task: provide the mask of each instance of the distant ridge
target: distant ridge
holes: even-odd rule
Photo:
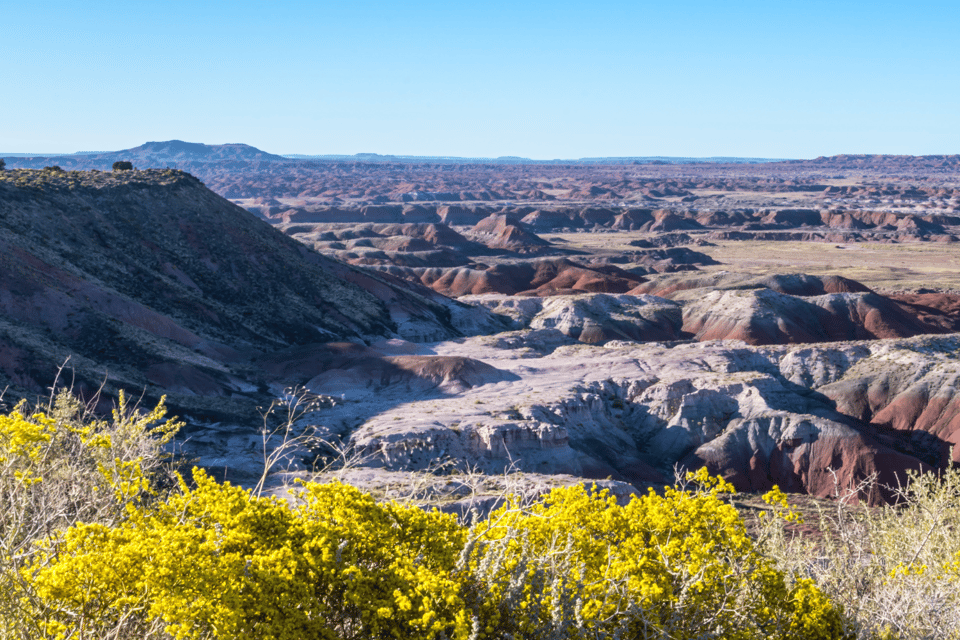
[[[361,153],[353,155],[325,154],[321,155],[286,154],[284,158],[299,160],[351,162],[394,162],[411,163],[422,162],[468,164],[680,164],[708,163],[719,164],[754,164],[786,161],[787,159],[720,157],[707,157],[703,158],[659,156],[625,157],[590,157],[574,159],[535,159],[513,156],[503,156],[495,158],[477,157],[433,156],[385,155],[372,153]]]
[[[134,148],[119,151],[103,152],[82,151],[70,154],[37,156],[26,156],[22,154],[0,154],[0,157],[9,158],[8,165],[12,168],[39,168],[54,164],[66,169],[90,169],[109,170],[117,160],[126,160],[141,168],[187,168],[196,163],[229,163],[292,162],[287,158],[266,152],[246,144],[231,144],[211,145],[174,140],[158,142],[149,142]]]
[[[173,168],[202,173],[214,163],[230,169],[268,167],[278,164],[301,165],[312,163],[401,163],[524,165],[633,165],[737,164],[746,165],[781,163],[797,166],[821,167],[844,166],[856,168],[887,168],[895,165],[924,167],[953,166],[960,164],[960,155],[911,156],[899,155],[843,154],[812,159],[746,158],[725,156],[697,157],[652,156],[586,157],[575,159],[536,159],[514,156],[503,156],[494,158],[478,157],[397,155],[372,153],[342,154],[272,154],[246,144],[237,143],[214,145],[171,140],[149,142],[131,149],[109,152],[84,151],[59,155],[32,155],[21,153],[0,153],[10,168],[40,168],[51,165],[58,165],[65,169],[108,170],[116,160],[129,160],[138,168]]]
[[[323,162],[478,164],[677,164],[710,163],[754,164],[785,161],[781,159],[721,157],[708,157],[704,158],[660,156],[592,157],[573,159],[534,159],[515,156],[485,157],[425,156],[360,153],[352,155],[338,154],[293,154],[279,155],[266,152],[252,146],[238,143],[217,145],[171,140],[149,142],[134,148],[116,151],[81,151],[63,154],[0,153],[0,157],[12,159],[8,164],[15,168],[39,168],[53,164],[69,169],[109,169],[116,160],[128,160],[140,168],[163,167],[189,168],[190,163],[254,162],[295,163],[300,161]]]
[[[80,154],[83,152],[76,152],[76,154],[51,154],[29,153],[24,153],[20,152],[16,153],[10,152],[0,152],[0,158],[25,158],[48,157],[59,157],[63,155],[73,155]]]

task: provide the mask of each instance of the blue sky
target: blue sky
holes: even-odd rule
[[[960,2],[695,1],[449,2],[180,2],[88,2],[51,0],[41,3],[0,0],[0,87],[0,152],[63,152],[124,149],[152,140],[178,139],[209,143],[245,142],[274,153],[377,153],[473,156],[516,155],[543,159],[600,156],[727,156],[803,158],[842,153],[960,154]]]

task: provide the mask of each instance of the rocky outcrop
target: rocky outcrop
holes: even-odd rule
[[[634,266],[630,270],[637,273],[640,267],[645,273],[670,273],[680,271],[697,271],[702,266],[721,264],[707,254],[685,247],[673,247],[662,249],[654,249],[634,252],[628,257]]]
[[[941,467],[951,461],[960,462],[960,453],[955,448],[960,441],[960,406],[956,398],[956,390],[960,377],[960,368],[951,350],[960,346],[957,335],[950,336],[920,338],[904,345],[879,345],[872,349],[869,356],[852,359],[840,370],[826,379],[820,389],[823,394],[834,401],[839,411],[871,424],[880,432],[904,441],[906,449],[932,466]]]
[[[477,223],[471,231],[471,237],[492,249],[501,249],[517,253],[541,253],[550,247],[550,243],[544,240],[535,234],[527,230],[521,222],[509,215],[492,215]]]
[[[504,372],[477,360],[461,356],[400,355],[396,356],[374,356],[356,359],[336,368],[327,368],[305,382],[305,386],[316,393],[351,399],[378,393],[387,388],[394,392],[401,390],[408,394],[416,394],[436,390],[449,394],[459,393],[476,386],[516,379],[515,375]]]
[[[858,282],[845,277],[833,275],[823,276],[812,276],[805,274],[774,274],[762,276],[724,271],[719,271],[707,274],[682,274],[651,277],[637,288],[636,292],[657,295],[677,300],[698,300],[711,291],[722,290],[755,290],[765,288],[776,292],[793,296],[816,296],[834,293],[863,292],[870,292],[869,288]]]
[[[703,227],[696,220],[669,210],[654,212],[654,221],[642,230],[659,233],[700,229]]]
[[[887,297],[894,301],[909,314],[916,318],[919,322],[936,327],[942,332],[960,332],[960,295],[927,290],[916,292],[896,292],[886,293]]]
[[[277,225],[280,230],[322,253],[352,265],[391,265],[403,267],[449,267],[469,264],[472,256],[488,255],[494,252],[484,245],[468,239],[445,224],[427,223],[367,224],[346,226],[342,224],[318,223],[291,223]]]
[[[810,276],[803,274],[777,274],[761,277],[727,272],[715,272],[710,274],[653,276],[629,293],[652,293],[684,303],[684,333],[698,340],[737,339],[752,344],[777,344],[903,337],[953,332],[958,326],[957,303],[952,296],[944,294],[901,294],[888,297],[874,292],[856,281],[838,276]]]
[[[595,344],[618,340],[645,342],[677,340],[681,334],[681,306],[665,299],[646,295],[636,296],[603,294],[563,295],[551,297],[469,296],[461,300],[474,305],[487,307],[494,313],[512,318],[516,328],[555,329],[564,335],[584,343]]]
[[[890,300],[874,293],[839,293],[808,297],[788,295],[765,289],[712,291],[697,301],[690,301],[684,307],[684,330],[698,340],[737,339],[752,344],[778,344],[901,337],[940,332],[938,328],[921,322]]]
[[[431,346],[430,356],[470,358],[492,368],[453,396],[439,385],[418,387],[413,394],[403,378],[377,387],[380,371],[372,371],[374,392],[324,411],[322,421],[367,458],[366,468],[393,470],[427,469],[440,463],[496,473],[507,468],[533,473],[565,473],[588,478],[610,477],[641,487],[670,480],[674,465],[701,466],[728,477],[740,490],[765,490],[774,485],[823,497],[854,485],[874,472],[893,484],[909,470],[938,467],[949,462],[948,449],[960,436],[958,413],[950,395],[960,373],[956,336],[839,343],[834,346],[751,347],[737,342],[643,344],[613,341],[597,347],[576,342],[556,328],[542,328]],[[875,503],[886,497],[879,491],[861,496]]]
[[[551,231],[566,228],[579,228],[583,226],[583,221],[575,212],[564,209],[560,209],[544,210],[538,209],[525,215],[520,221],[535,231]]]
[[[632,231],[649,229],[654,222],[653,212],[648,209],[628,209],[617,215],[609,226],[614,229]]]

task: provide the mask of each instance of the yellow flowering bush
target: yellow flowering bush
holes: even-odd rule
[[[605,491],[590,493],[581,486],[553,490],[542,502],[521,510],[515,498],[475,527],[465,550],[465,561],[485,590],[478,604],[480,636],[526,638],[798,638],[844,638],[843,617],[807,579],[788,585],[783,574],[756,550],[736,510],[720,496],[733,488],[702,470],[688,478],[701,484],[694,492],[667,487],[662,495],[653,492],[634,498],[623,508]]]
[[[137,412],[121,392],[111,420],[94,419],[86,414],[86,408],[68,393],[62,392],[46,409],[30,412],[23,401],[6,415],[0,415],[0,487],[5,497],[0,506],[0,533],[5,544],[16,545],[77,521],[117,522],[124,515],[126,504],[139,504],[155,496],[154,488],[166,457],[162,450],[180,426],[176,421],[166,421],[163,400],[149,413]]]
[[[371,496],[341,483],[302,483],[290,503],[214,480],[201,470],[162,487],[162,448],[178,425],[164,421],[163,406],[143,415],[121,398],[111,421],[90,417],[67,395],[42,411],[27,411],[22,405],[0,419],[0,579],[0,638],[183,640],[404,639],[421,640],[560,640],[632,638],[843,638],[847,632],[840,611],[810,579],[792,579],[763,554],[724,495],[732,487],[702,470],[687,477],[692,485],[636,496],[623,507],[608,493],[577,486],[556,490],[530,505],[512,496],[486,519],[466,527],[453,516],[398,503],[379,503]],[[785,496],[776,490],[766,497],[778,522],[795,520]]]
[[[38,638],[46,631],[41,626],[42,616],[36,615],[37,600],[31,585],[23,578],[22,571],[35,560],[39,540],[56,541],[61,532],[78,523],[98,523],[102,526],[114,526],[127,518],[128,510],[144,506],[156,499],[155,487],[161,484],[167,462],[163,447],[173,436],[179,423],[165,420],[163,400],[150,412],[139,412],[121,393],[110,421],[89,416],[87,408],[68,392],[54,396],[47,406],[30,411],[23,401],[5,415],[0,415],[0,637]]]
[[[406,638],[465,637],[469,626],[454,575],[457,552],[463,545],[464,531],[451,516],[393,504],[379,505],[369,496],[343,484],[306,484],[300,493],[301,505],[293,509],[280,499],[253,497],[249,491],[215,481],[199,470],[194,471],[195,488],[185,486],[154,509],[133,511],[121,526],[77,525],[68,530],[63,542],[39,557],[25,573],[45,606],[47,628],[55,631],[54,637],[65,638],[77,627],[104,633],[135,613],[147,622],[160,619],[167,633],[177,638],[264,638],[290,640],[305,638]]]

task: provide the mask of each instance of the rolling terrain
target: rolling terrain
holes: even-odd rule
[[[229,467],[239,481],[256,475],[257,409],[297,384],[324,400],[307,419],[325,438],[355,452],[364,484],[386,483],[412,470],[472,469],[495,475],[511,468],[538,477],[609,479],[620,491],[666,482],[675,466],[706,466],[747,491],[779,486],[820,496],[832,493],[834,472],[845,487],[876,471],[887,482],[909,470],[950,465],[960,426],[953,396],[960,366],[955,339],[960,327],[960,180],[957,157],[849,156],[765,163],[553,164],[297,160],[238,145],[147,144],[132,151],[47,159],[10,158],[0,177],[0,373],[11,397],[44,395],[65,360],[75,386],[89,397],[103,384],[104,407],[119,387],[153,398],[166,393],[175,409],[192,419],[187,449],[211,467]],[[114,160],[177,168],[105,173]],[[296,466],[305,474],[311,459],[305,450]],[[18,168],[34,163],[63,169]]]

